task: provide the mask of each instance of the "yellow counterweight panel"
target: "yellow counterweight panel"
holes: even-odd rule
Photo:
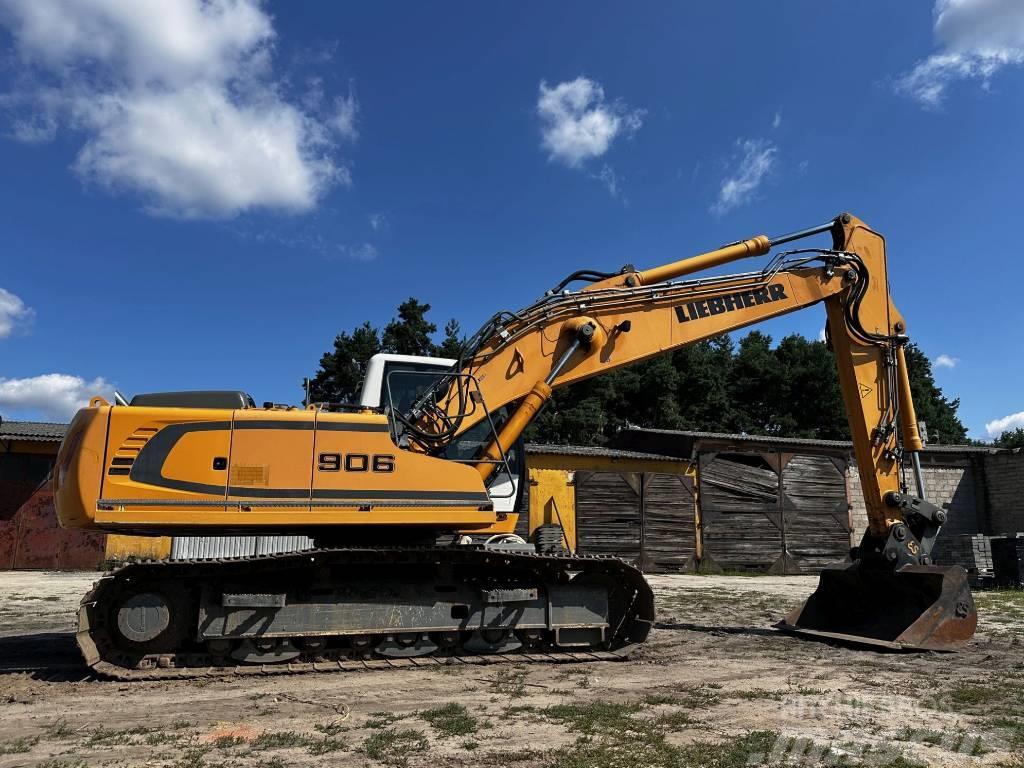
[[[516,517],[495,514],[479,474],[473,467],[398,449],[392,440],[386,418],[378,414],[330,414],[313,411],[217,410],[102,406],[82,412],[81,422],[83,449],[69,452],[75,470],[63,474],[81,481],[67,484],[64,495],[75,502],[60,504],[67,525],[146,533],[162,533],[211,527],[231,531],[282,530],[306,526],[365,525],[416,525],[500,532],[512,531]],[[102,485],[88,481],[102,476]]]

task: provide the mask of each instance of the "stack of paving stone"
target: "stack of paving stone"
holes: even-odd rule
[[[993,564],[991,548],[991,537],[980,534],[952,536],[947,539],[941,537],[936,548],[936,561],[941,564],[962,566],[970,575],[972,583],[976,586],[987,585],[993,579]]]

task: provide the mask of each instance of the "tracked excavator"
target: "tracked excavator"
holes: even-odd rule
[[[890,298],[884,237],[848,213],[822,225],[774,238],[761,235],[655,268],[573,272],[526,309],[498,312],[467,340],[457,361],[381,357],[370,362],[360,403],[257,407],[243,392],[152,393],[110,403],[98,397],[75,416],[59,453],[54,480],[58,516],[65,527],[154,535],[304,533],[317,544],[309,551],[210,561],[133,562],[101,578],[81,602],[77,638],[86,662],[99,671],[122,679],[340,669],[464,662],[620,658],[645,640],[655,620],[653,593],[640,572],[620,559],[567,552],[560,532],[548,524],[516,537],[517,499],[523,487],[522,433],[548,401],[554,389],[821,302],[824,306],[868,516],[868,528],[847,562],[825,568],[815,593],[779,623],[788,632],[831,640],[905,649],[953,650],[973,637],[977,616],[963,568],[934,566],[930,552],[947,513],[928,501],[919,459],[922,448],[905,363],[906,324]],[[775,255],[760,271],[691,277],[740,259],[770,254]],[[816,246],[797,242],[827,234],[832,242]]]

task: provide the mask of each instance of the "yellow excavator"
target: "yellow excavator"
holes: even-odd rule
[[[80,607],[78,641],[88,665],[122,679],[432,664],[443,660],[617,659],[645,640],[655,620],[653,594],[640,572],[619,559],[566,552],[558,526],[540,525],[526,538],[514,535],[524,470],[522,433],[559,387],[817,303],[823,302],[870,523],[850,562],[827,567],[814,594],[779,624],[784,630],[828,639],[896,648],[952,650],[971,639],[978,619],[963,568],[932,565],[931,549],[947,513],[927,500],[918,454],[922,450],[905,361],[906,324],[890,299],[884,238],[856,217],[846,213],[822,225],[774,238],[759,236],[645,271],[628,265],[617,272],[576,271],[523,310],[498,312],[467,340],[457,361],[383,356],[370,362],[360,403],[257,407],[244,391],[145,393],[110,404],[98,396],[75,416],[60,451],[54,481],[59,520],[68,527],[157,535],[305,533],[315,539],[315,550],[212,561],[162,561],[129,564],[99,580]],[[782,249],[758,272],[679,279],[825,233],[831,246]],[[905,488],[905,466],[915,481]]]

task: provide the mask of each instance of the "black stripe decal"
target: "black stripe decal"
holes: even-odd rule
[[[269,498],[309,499],[309,489],[285,489],[245,487],[231,486],[228,490],[228,495],[232,497]]]
[[[192,422],[170,425],[158,431],[143,447],[130,470],[130,480],[164,488],[214,495],[225,495],[225,485],[217,485],[165,478],[162,474],[163,465],[174,446],[185,433],[196,431],[230,431],[231,421],[216,421],[212,422]]]
[[[235,429],[244,430],[258,429],[263,430],[301,430],[308,431],[314,429],[314,423],[309,421],[259,420],[235,420],[234,425]],[[321,421],[316,423],[315,427],[318,431],[361,432],[389,432],[389,427],[387,423],[343,422],[335,422]]]
[[[331,422],[321,421],[317,423],[317,431],[341,431],[345,432],[349,431],[362,432],[389,432],[389,425],[385,423],[336,422]]]
[[[263,420],[234,420],[234,428],[237,430],[295,430],[310,431],[314,429],[314,424],[313,420],[307,421]]]
[[[486,494],[477,492],[433,491],[355,490],[326,489],[313,491],[312,499],[359,500],[440,500],[469,501],[481,503],[489,503],[490,499]],[[258,488],[231,486],[228,491],[230,497],[257,498],[307,499],[311,496],[307,489]]]
[[[406,500],[447,500],[470,501],[485,503],[490,503],[490,498],[486,493],[474,492],[439,491],[425,491],[357,490],[314,490],[313,499],[383,499]]]

